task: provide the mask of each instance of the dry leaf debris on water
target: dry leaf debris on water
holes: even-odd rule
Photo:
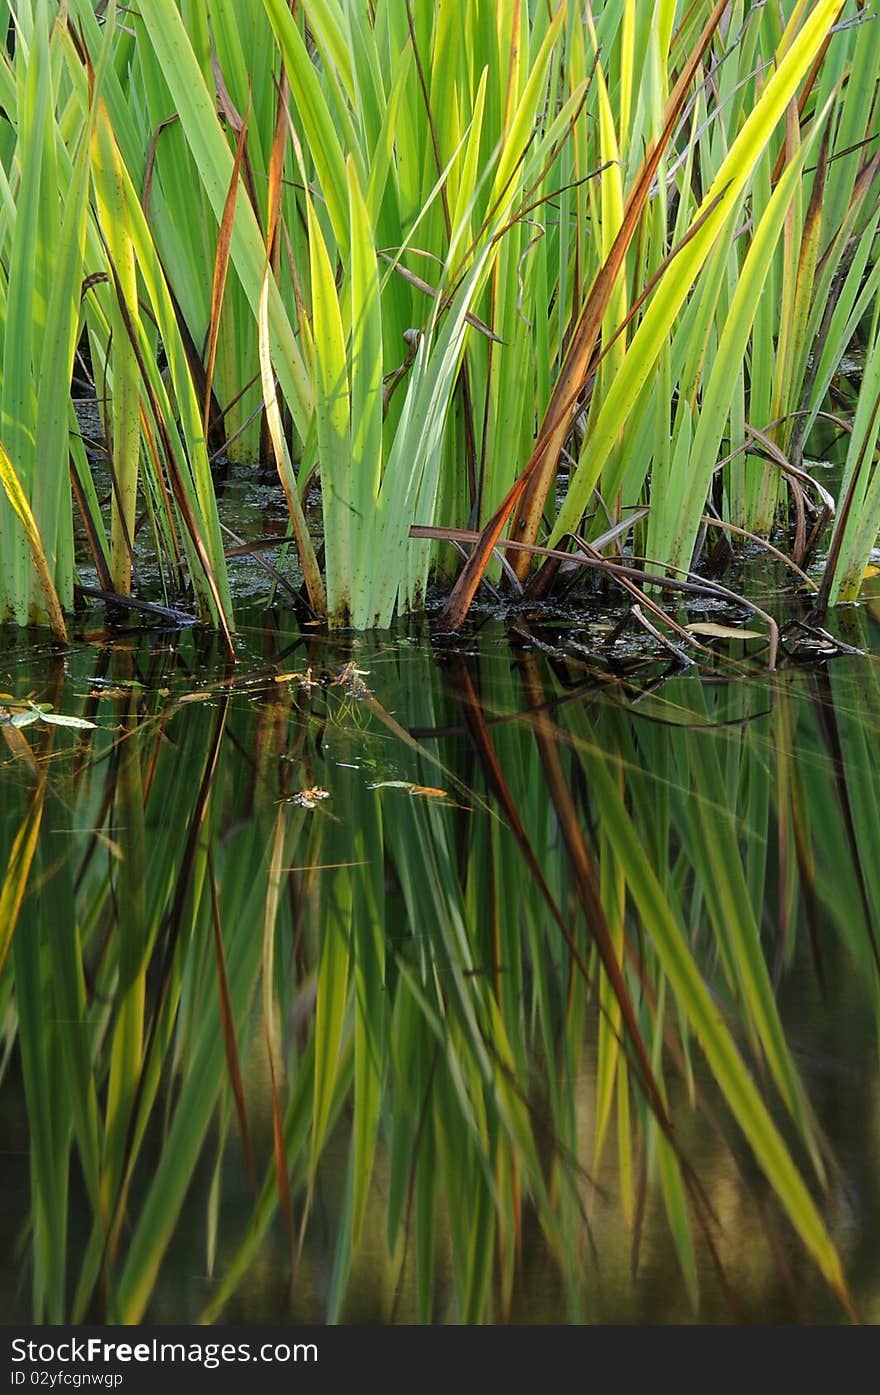
[[[358,669],[353,661],[348,661],[332,676],[315,676],[312,666],[308,666],[304,672],[296,671],[283,672],[276,675],[274,681],[280,683],[296,682],[301,689],[309,693],[316,687],[325,687],[343,686],[349,694],[356,696],[370,696],[370,690],[362,680],[370,672]]]
[[[330,797],[329,792],[316,785],[297,792],[291,796],[289,802],[309,810],[316,808],[319,802]]]
[[[0,723],[9,723],[12,727],[20,729],[39,721],[45,724],[78,729],[95,729],[96,723],[83,718],[54,712],[48,704],[35,704],[29,700],[26,707],[22,707],[13,713],[4,707],[0,707]]]

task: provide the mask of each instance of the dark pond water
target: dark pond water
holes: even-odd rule
[[[880,1079],[877,1044],[880,906],[880,672],[872,604],[836,616],[834,631],[864,654],[823,653],[803,631],[789,633],[779,672],[768,675],[763,639],[711,639],[698,667],[681,672],[639,644],[600,656],[608,622],[585,613],[553,627],[485,618],[469,641],[451,646],[428,633],[330,640],[274,614],[244,628],[239,665],[225,669],[211,639],[194,631],[84,631],[64,654],[8,634],[0,668],[1,947],[0,1306],[6,1320],[270,1320],[671,1322],[847,1320],[847,1300],[865,1320],[880,1321]],[[31,702],[94,724],[73,729],[36,718]]]

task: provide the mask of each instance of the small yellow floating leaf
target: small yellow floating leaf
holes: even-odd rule
[[[741,639],[760,638],[764,637],[762,633],[757,631],[710,622],[698,622],[689,624],[685,627],[688,632],[708,637]]]
[[[313,677],[311,665],[304,672],[298,671],[287,672],[276,675],[274,681],[278,683],[291,682],[295,681],[299,683],[299,686],[309,692],[315,687],[320,685],[319,681]]]

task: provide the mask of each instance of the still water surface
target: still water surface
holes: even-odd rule
[[[491,620],[455,648],[424,635],[332,641],[276,617],[246,631],[234,671],[196,631],[85,632],[64,654],[8,635],[0,670],[0,866],[5,866],[3,946],[15,926],[1,976],[0,1308],[6,1321],[83,1320],[658,1322],[847,1320],[835,1264],[862,1319],[880,1321],[880,1081],[877,1042],[880,911],[880,681],[876,623],[868,606],[835,622],[864,655],[815,653],[792,638],[778,674],[767,675],[759,641],[718,641],[699,667],[681,673],[660,657],[598,660],[603,635],[587,619],[550,632]],[[12,724],[32,701],[94,725]],[[772,1177],[754,1151],[772,1135],[783,1159]],[[702,1050],[707,1011],[722,1025],[715,1056]],[[758,1105],[737,1103],[739,1070]]]

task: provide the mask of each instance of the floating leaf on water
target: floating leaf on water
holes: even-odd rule
[[[52,725],[77,729],[96,729],[96,723],[82,718],[55,713],[42,713],[39,718],[45,723]]]
[[[5,711],[0,712],[0,718],[4,726],[10,726],[19,730],[40,721],[47,724],[82,729],[95,727],[95,723],[82,718],[52,712],[48,704],[37,704],[30,702],[28,709],[11,714]]]
[[[45,705],[38,705],[30,703],[31,712],[18,714],[22,717],[29,717],[31,721],[39,719],[47,724],[78,729],[95,729],[96,723],[83,718],[53,712],[45,709]],[[13,718],[13,722],[19,726],[29,724]]]
[[[712,622],[697,622],[686,625],[687,632],[708,637],[741,639],[760,638],[764,637],[761,632],[733,626],[729,626]]]
[[[36,722],[45,715],[40,712],[35,710],[16,713],[12,716],[11,721],[12,726],[18,729],[28,726]]]

